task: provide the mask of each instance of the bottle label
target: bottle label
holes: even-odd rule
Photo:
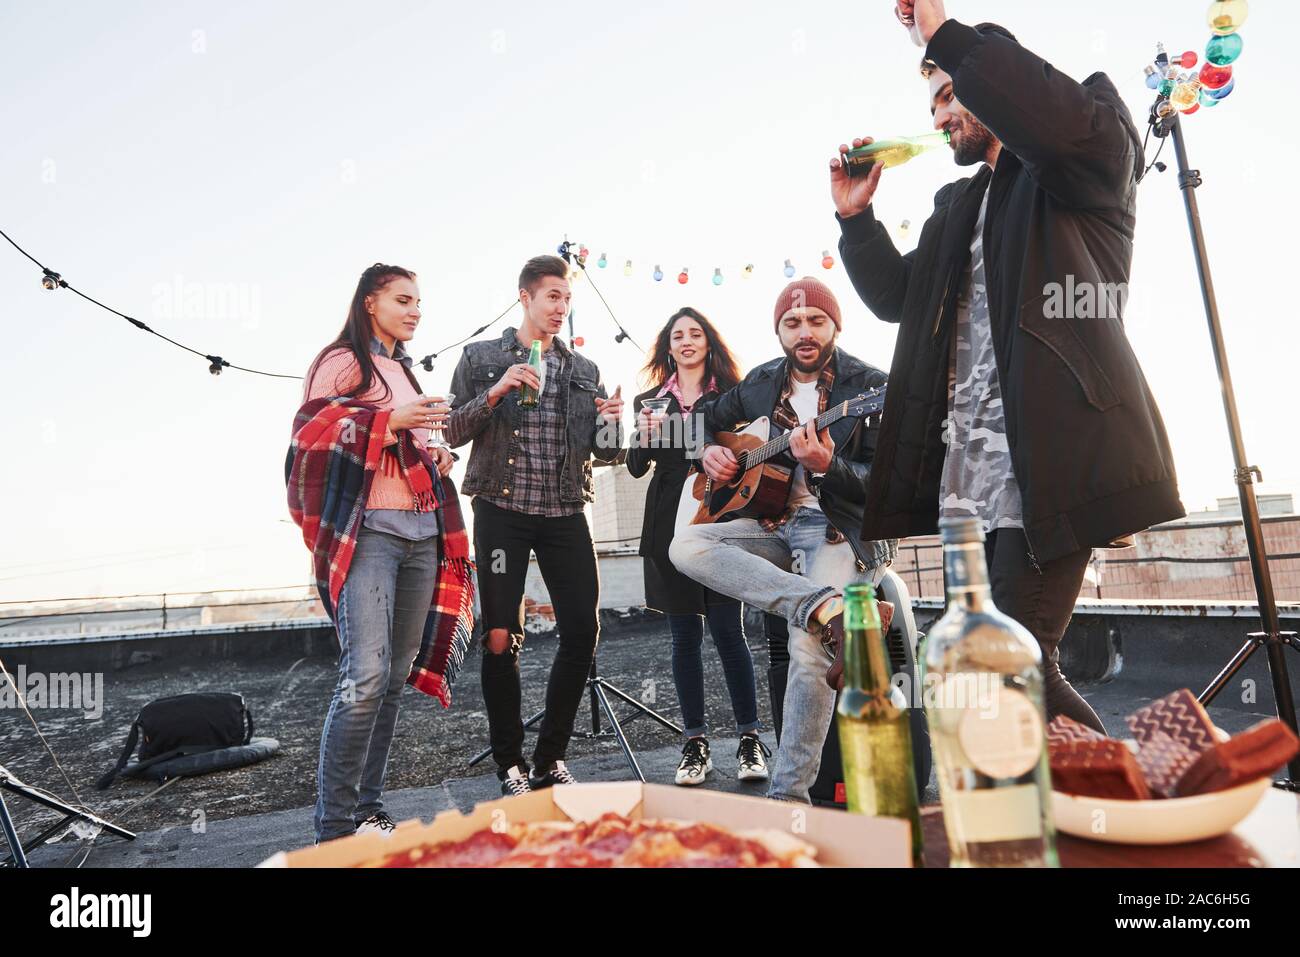
[[[969,761],[979,772],[996,779],[1017,778],[1032,770],[1041,758],[1044,741],[1044,733],[1038,708],[1023,692],[999,684],[992,687],[988,707],[965,709],[958,726],[958,739]]]
[[[1037,839],[1043,835],[1042,809],[1037,785],[1030,783],[1011,787],[973,790],[955,790],[950,793],[945,812],[946,826],[950,833],[966,844]]]

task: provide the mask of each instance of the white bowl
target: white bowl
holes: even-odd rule
[[[1074,795],[1052,791],[1054,820],[1057,830],[1078,837],[1102,842],[1126,844],[1169,844],[1203,840],[1220,836],[1230,831],[1251,812],[1271,785],[1271,777],[1265,776],[1230,789],[1182,798],[1144,800],[1123,800]]]

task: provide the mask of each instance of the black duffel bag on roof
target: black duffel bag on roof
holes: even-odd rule
[[[210,693],[181,694],[158,699],[143,707],[131,728],[123,750],[115,766],[97,781],[97,789],[105,790],[126,767],[139,741],[139,759],[127,773],[133,775],[139,774],[152,765],[179,757],[246,745],[253,739],[253,719],[242,695],[235,693]]]

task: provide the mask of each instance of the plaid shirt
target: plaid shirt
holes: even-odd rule
[[[551,349],[543,353],[544,377],[539,404],[533,411],[521,411],[518,449],[514,483],[508,496],[479,495],[485,500],[504,509],[542,517],[564,517],[584,511],[581,505],[562,503],[560,495],[560,464],[557,460],[566,447],[565,423],[560,406],[559,385],[564,364],[570,361],[567,351],[556,336]]]
[[[772,415],[772,422],[788,431],[799,427],[800,422],[789,399],[794,391],[793,376],[787,359],[785,380]],[[821,415],[826,409],[835,384],[835,362],[833,356],[820,371],[816,386],[818,396],[817,415]],[[760,525],[767,531],[773,531],[791,519],[796,507],[788,507],[782,514],[772,519],[759,519]],[[844,536],[828,521],[826,539],[828,543],[835,544],[845,541]]]

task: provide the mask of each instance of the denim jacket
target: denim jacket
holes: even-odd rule
[[[475,341],[466,346],[452,378],[453,405],[446,431],[448,443],[455,448],[473,440],[462,495],[497,495],[514,486],[514,466],[519,440],[519,390],[513,390],[494,407],[487,403],[486,392],[502,378],[509,366],[527,361],[528,354],[517,338],[515,327],[507,327],[498,339]],[[565,503],[581,504],[595,501],[591,457],[612,463],[619,455],[623,442],[622,424],[610,426],[596,413],[595,398],[608,398],[596,364],[569,348],[557,336],[552,343],[567,358],[558,384],[567,423],[565,448],[556,450],[557,466],[560,470],[560,498]]]

